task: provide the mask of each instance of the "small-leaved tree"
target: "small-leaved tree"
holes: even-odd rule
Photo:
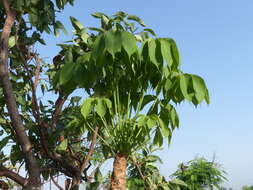
[[[203,158],[197,158],[195,159],[190,161],[185,164],[180,164],[178,169],[172,176],[176,178],[181,180],[187,184],[187,187],[184,187],[181,189],[186,190],[212,190],[216,188],[218,189],[222,189],[221,185],[226,179],[224,175],[225,173],[216,162],[212,161],[210,162]]]

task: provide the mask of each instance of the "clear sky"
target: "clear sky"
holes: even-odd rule
[[[179,113],[181,122],[180,129],[174,132],[172,143],[169,149],[166,147],[163,152],[158,153],[162,156],[164,163],[161,167],[161,170],[164,175],[168,176],[175,171],[178,164],[192,159],[196,156],[203,156],[211,160],[215,152],[217,161],[222,164],[224,169],[228,172],[228,181],[225,185],[239,190],[242,185],[253,185],[253,150],[252,146],[253,136],[253,80],[252,76],[253,72],[253,0],[247,0],[155,0],[129,0],[125,1],[113,0],[100,1],[96,0],[89,1],[83,0],[76,0],[75,6],[66,8],[63,13],[58,17],[67,27],[70,32],[70,36],[65,36],[55,39],[51,36],[46,38],[48,46],[39,48],[43,57],[51,57],[57,53],[57,49],[55,44],[71,38],[71,29],[68,17],[72,15],[77,18],[86,26],[93,26],[99,23],[89,15],[94,12],[102,12],[111,15],[117,11],[122,11],[140,16],[150,28],[153,28],[158,35],[162,37],[171,37],[175,39],[179,47],[181,54],[183,71],[200,75],[205,79],[210,92],[211,102],[209,106],[203,104],[196,109],[188,103],[184,103],[178,106]]]

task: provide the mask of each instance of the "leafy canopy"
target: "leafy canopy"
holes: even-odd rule
[[[140,30],[135,27],[136,24],[145,26],[144,22],[139,18],[120,11],[111,17],[101,13],[96,13],[91,15],[101,21],[101,28],[90,27],[86,28],[76,19],[71,16],[71,21],[74,28],[75,39],[70,44],[60,44],[62,59],[60,65],[60,70],[51,78],[55,89],[64,94],[68,94],[77,88],[84,88],[89,97],[82,104],[81,112],[85,120],[85,124],[92,131],[95,125],[101,128],[101,138],[105,143],[105,149],[112,153],[118,153],[128,155],[137,150],[144,144],[152,139],[155,145],[162,146],[164,136],[170,141],[173,130],[179,126],[179,119],[174,105],[186,100],[191,102],[195,105],[199,104],[203,101],[209,102],[209,97],[207,88],[203,79],[196,75],[184,73],[180,70],[180,59],[178,49],[174,40],[170,38],[157,38],[154,31],[148,28]]]
[[[221,170],[218,165],[214,161],[210,162],[203,158],[197,158],[195,159],[190,161],[185,164],[183,164],[183,163],[179,165],[179,168],[172,176],[183,181],[187,184],[187,187],[184,187],[183,190],[204,190],[208,189],[209,190],[213,190],[214,188],[221,189],[221,184],[226,178],[224,177],[225,171]]]

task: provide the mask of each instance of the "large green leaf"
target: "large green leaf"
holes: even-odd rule
[[[156,58],[156,46],[157,48],[156,41],[154,39],[150,39],[149,41],[148,39],[148,55],[151,62],[159,69],[159,64]]]
[[[63,0],[56,0],[56,6],[60,9],[62,9],[64,6]]]
[[[188,90],[190,87],[191,84],[192,86],[191,79],[190,75],[186,74],[182,74],[180,75],[179,76],[179,83],[181,91],[185,99],[188,99],[186,100],[192,101],[192,97],[188,92]]]
[[[84,28],[84,26],[75,18],[71,16],[70,15],[70,19],[73,27],[77,30],[83,30]]]
[[[170,137],[172,135],[170,130],[169,126],[166,126],[162,119],[158,117],[159,125],[161,127],[163,135],[165,136],[163,137]]]
[[[191,75],[193,86],[193,88],[195,92],[195,96],[199,104],[200,103],[201,103],[202,100],[205,99],[206,93],[207,92],[206,89],[207,91],[206,86],[204,80],[200,77],[196,75]]]
[[[155,32],[151,29],[149,28],[145,28],[144,31],[146,31],[153,35],[155,38],[156,36]]]
[[[154,128],[152,127],[158,126],[157,115],[156,114],[152,114],[146,118],[149,118],[147,120],[147,124],[149,128]]]
[[[180,58],[179,51],[175,42],[173,39],[169,39],[171,46],[171,50],[173,62],[174,67],[177,68],[180,64]]]
[[[72,63],[73,61],[73,57],[72,48],[69,48],[65,53],[64,58],[64,62],[67,63]]]
[[[88,115],[89,115],[92,110],[93,106],[93,103],[95,99],[93,98],[87,98],[83,103],[81,107],[81,113],[85,119]]]
[[[142,20],[138,17],[134,15],[130,15],[126,18],[129,20],[133,20],[139,23],[140,25],[145,27],[146,26],[143,20]]]
[[[63,152],[61,151],[66,151],[66,150],[68,146],[68,139],[64,139],[56,148],[56,151]]]
[[[138,118],[138,126],[145,126],[147,122],[147,116],[145,115],[140,115]]]
[[[153,144],[160,146],[164,145],[163,144],[163,137],[159,127],[157,127],[156,130],[155,136],[154,137]]]
[[[55,36],[59,36],[59,29],[62,30],[65,35],[69,34],[67,32],[67,31],[64,26],[60,21],[56,21],[54,28]]]
[[[63,85],[67,83],[68,81],[72,80],[72,77],[76,74],[74,73],[75,69],[75,64],[74,64],[70,62],[71,63],[66,63],[63,67],[60,72],[60,84]]]
[[[168,65],[172,65],[173,61],[172,63],[171,47],[171,45],[168,39],[162,38],[160,38],[159,41],[161,45],[161,51],[163,58],[164,62],[165,60]]]
[[[108,109],[110,114],[113,115],[112,107],[112,103],[108,98],[104,98],[103,101],[106,106],[107,106],[107,110]]]
[[[16,42],[16,37],[15,36],[11,36],[9,39],[8,44],[9,48],[11,48],[15,46]]]
[[[2,149],[6,146],[10,139],[10,136],[7,136],[3,138],[0,142],[0,151],[2,151]]]
[[[106,113],[107,109],[103,99],[101,98],[97,98],[96,112],[97,112],[100,117],[104,117]]]
[[[90,14],[95,18],[99,18],[99,19],[103,17],[103,16],[108,17],[106,14],[99,12],[95,12],[97,13]]]
[[[105,51],[105,40],[104,35],[100,34],[96,39],[93,45],[93,46],[91,57],[95,60],[93,61],[97,61],[99,57],[103,56]]]
[[[129,57],[137,51],[137,47],[135,37],[134,35],[128,32],[124,31],[121,34],[122,41],[122,45],[124,49],[127,53]]]
[[[105,38],[105,47],[108,52],[114,57],[116,53],[120,51],[121,49],[121,32],[117,31],[109,30],[111,31],[109,31],[104,34]]]

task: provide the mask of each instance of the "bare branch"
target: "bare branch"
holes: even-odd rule
[[[50,174],[50,178],[53,182],[56,187],[60,190],[64,190],[55,180],[51,173]]]
[[[39,77],[40,72],[40,68],[41,68],[40,64],[40,60],[38,56],[36,54],[35,58],[36,64],[35,79],[34,82],[34,86],[33,86],[35,93],[38,85],[38,84],[40,76]]]
[[[80,170],[81,173],[84,171],[88,164],[91,156],[92,156],[93,152],[94,152],[94,148],[96,143],[98,131],[98,129],[100,128],[96,127],[94,132],[93,135],[92,140],[91,142],[89,151],[86,157],[83,161],[83,163]]]

